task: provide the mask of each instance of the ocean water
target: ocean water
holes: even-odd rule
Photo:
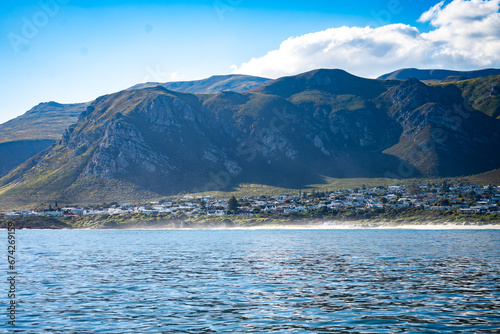
[[[7,326],[6,297],[7,283],[3,281],[1,331],[27,333],[396,333],[500,333],[500,230],[185,230],[179,231],[101,230],[17,230],[16,327]],[[7,231],[3,231],[2,247],[7,254]],[[5,259],[1,265],[4,273],[7,269]]]

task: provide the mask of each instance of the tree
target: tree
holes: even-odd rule
[[[235,211],[237,210],[239,205],[237,199],[233,196],[229,199],[228,204],[228,210],[231,211]]]
[[[418,186],[415,182],[408,187],[408,193],[412,195],[416,195],[421,193],[422,191],[422,190],[419,185]]]
[[[437,205],[440,206],[450,206],[450,201],[447,199],[442,198],[438,200]]]
[[[441,186],[442,189],[441,192],[446,193],[450,191],[449,189],[450,187],[449,183],[445,180],[445,182],[444,180]]]

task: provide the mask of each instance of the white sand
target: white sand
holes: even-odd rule
[[[500,229],[500,225],[466,225],[450,223],[436,224],[429,225],[425,224],[415,225],[391,225],[369,226],[352,223],[345,223],[339,224],[333,225],[326,224],[306,225],[269,225],[250,227],[241,227],[227,228],[230,229],[253,230],[278,230],[297,229],[320,230],[356,229],[386,229],[431,230],[450,230],[454,229],[467,230],[475,230],[479,229],[483,230],[488,229]]]

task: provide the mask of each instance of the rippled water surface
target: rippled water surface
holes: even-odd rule
[[[66,230],[46,231],[18,230],[18,299],[17,330],[28,333],[185,333],[257,332],[306,333],[359,332],[370,333],[422,332],[429,333],[498,333],[500,328],[500,230],[434,231],[394,230],[272,230],[130,231],[82,231]]]

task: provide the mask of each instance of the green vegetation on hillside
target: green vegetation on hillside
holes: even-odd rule
[[[500,75],[495,76],[461,81],[454,84],[462,90],[462,95],[471,106],[489,116],[500,119]]]
[[[240,92],[255,88],[272,80],[270,79],[245,75],[217,75],[206,79],[191,81],[183,81],[162,83],[154,82],[139,84],[132,87],[129,89],[140,89],[159,86],[171,90],[182,92],[204,94],[212,94],[227,91]]]
[[[450,82],[468,79],[491,76],[500,74],[500,69],[487,69],[472,71],[459,71],[439,69],[427,69],[405,68],[407,69],[402,69],[380,76],[379,79],[394,79],[405,80],[412,77],[422,81],[433,82]]]
[[[79,104],[60,104],[53,102],[43,103],[36,106],[24,114],[18,117],[0,125],[0,143],[9,142],[15,142],[23,140],[56,140],[60,139],[62,135],[69,125],[76,122],[80,113],[86,109],[87,104],[83,103]]]

